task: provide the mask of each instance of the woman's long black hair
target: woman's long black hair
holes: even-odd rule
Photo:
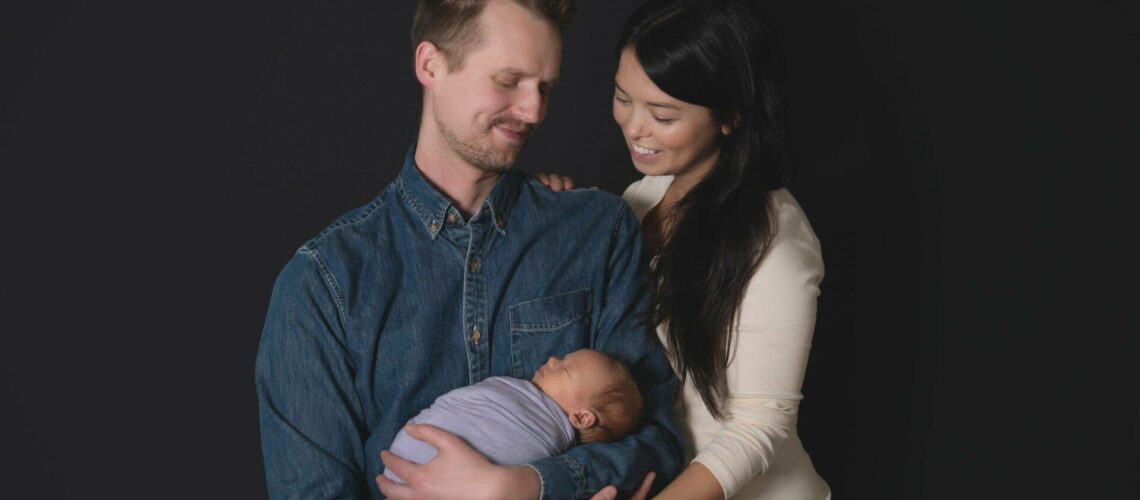
[[[720,154],[716,166],[664,216],[673,218],[671,235],[660,248],[652,249],[651,282],[655,292],[651,314],[656,324],[668,320],[667,340],[673,363],[683,381],[691,376],[709,412],[720,420],[726,416],[725,400],[727,393],[725,375],[743,296],[777,228],[770,214],[769,191],[785,186],[790,176],[784,107],[778,86],[779,53],[759,11],[745,0],[649,0],[628,19],[617,49],[631,48],[648,76],[662,91],[679,100],[709,108],[717,122],[732,125],[731,135],[720,137]]]

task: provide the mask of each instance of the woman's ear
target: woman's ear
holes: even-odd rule
[[[741,118],[739,112],[734,112],[732,119],[728,122],[721,124],[720,130],[723,135],[728,136],[739,126]]]
[[[573,412],[569,415],[572,426],[578,430],[583,430],[595,426],[597,423],[597,416],[592,410],[584,408]]]
[[[415,54],[415,72],[417,79],[425,89],[429,89],[433,88],[440,74],[446,67],[445,55],[431,41],[423,41],[416,47]]]

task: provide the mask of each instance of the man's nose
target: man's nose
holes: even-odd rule
[[[536,88],[527,88],[519,91],[515,107],[517,118],[528,124],[537,125],[543,118],[545,110],[545,96]]]

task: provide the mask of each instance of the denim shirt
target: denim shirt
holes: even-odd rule
[[[374,477],[383,472],[379,451],[388,448],[403,425],[445,392],[495,376],[529,378],[549,358],[589,346],[628,364],[646,400],[642,429],[618,443],[579,445],[560,455],[527,464],[539,472],[543,498],[583,498],[611,483],[629,495],[649,470],[656,471],[658,489],[679,472],[683,451],[671,414],[677,381],[645,316],[649,296],[642,275],[639,229],[633,212],[620,198],[593,189],[553,193],[520,171],[506,171],[469,221],[423,178],[415,164],[413,146],[397,179],[369,204],[346,213],[299,249],[276,280],[258,351],[256,377],[264,461],[271,498],[380,498]]]

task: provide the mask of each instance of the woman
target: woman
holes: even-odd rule
[[[692,462],[657,498],[829,499],[829,488],[816,472],[797,435],[796,426],[800,390],[809,352],[823,267],[819,243],[798,203],[784,187],[788,177],[783,106],[774,74],[778,54],[756,11],[742,0],[650,0],[631,16],[622,34],[613,108],[637,170],[646,176],[630,186],[623,195],[640,218],[655,296],[652,311],[658,332],[683,383],[677,414]],[[560,190],[566,178],[540,176]]]

